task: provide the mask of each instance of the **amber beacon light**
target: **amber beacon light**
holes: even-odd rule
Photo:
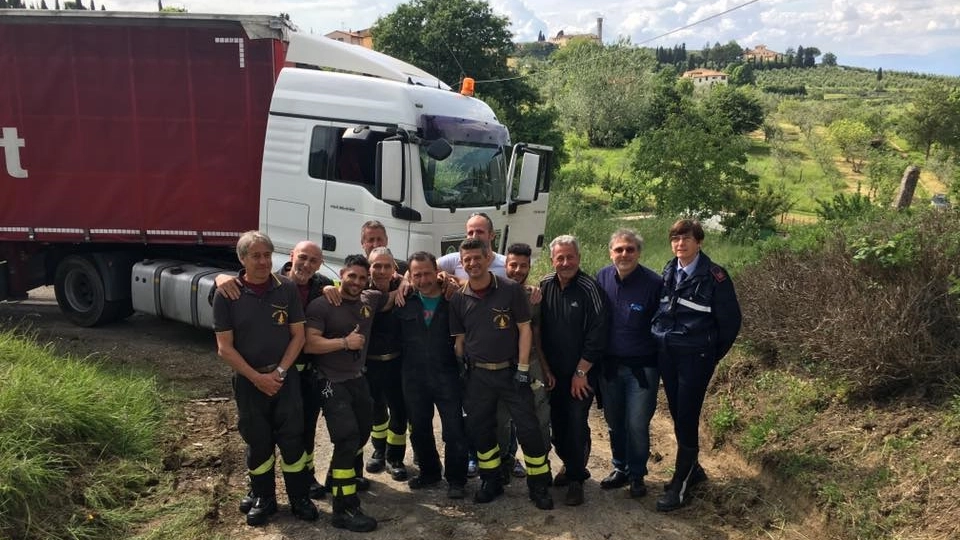
[[[469,77],[465,77],[462,82],[461,89],[461,94],[465,96],[473,96],[474,92],[475,80]]]

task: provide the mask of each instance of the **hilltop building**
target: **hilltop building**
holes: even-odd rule
[[[752,60],[756,62],[771,62],[776,61],[784,56],[783,54],[769,49],[765,45],[761,44],[751,49],[745,49],[742,54],[744,61],[748,61]]]
[[[373,48],[372,34],[369,28],[356,31],[346,30],[348,31],[336,30],[325,34],[325,37],[346,43],[357,45],[370,49]]]
[[[559,47],[564,47],[571,41],[576,39],[593,41],[601,45],[603,44],[602,37],[602,28],[603,18],[598,16],[597,23],[596,33],[578,34],[567,34],[561,29],[555,36],[548,39],[548,42],[556,45]]]
[[[681,77],[693,80],[695,88],[712,86],[716,84],[728,84],[728,75],[722,72],[708,69],[697,69],[684,72]]]

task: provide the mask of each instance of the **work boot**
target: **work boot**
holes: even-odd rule
[[[635,478],[630,480],[630,485],[629,492],[630,498],[641,498],[647,494],[647,489],[644,483],[643,478]]]
[[[291,501],[290,504],[291,513],[299,519],[306,521],[314,521],[318,519],[319,515],[318,509],[308,497],[303,497]]]
[[[367,461],[365,467],[366,472],[373,474],[382,472],[385,468],[386,462],[384,452],[378,449],[375,449],[370,457]]]
[[[246,494],[241,500],[239,504],[239,509],[241,513],[245,515],[249,512],[253,505],[256,498],[251,491]]]
[[[309,487],[309,498],[315,500],[320,500],[325,498],[327,490],[325,486],[314,480]]]
[[[617,489],[621,488],[629,483],[629,478],[626,473],[615,468],[608,476],[601,480],[600,485],[601,489]]]
[[[398,482],[402,481],[406,481],[408,477],[408,473],[406,468],[402,461],[396,461],[388,463],[388,470],[393,480]]]
[[[538,509],[545,510],[550,510],[554,508],[554,502],[548,490],[546,485],[529,486],[529,497],[535,504]]]
[[[483,478],[480,487],[474,495],[474,502],[483,504],[491,502],[504,493],[503,487],[501,483],[498,475],[492,475],[487,478]]]
[[[458,484],[449,484],[447,491],[447,499],[457,500],[465,498],[465,486]]]
[[[247,514],[246,521],[248,526],[260,526],[266,524],[269,517],[278,511],[275,497],[256,497],[251,507]]]
[[[419,474],[408,481],[409,488],[413,490],[423,489],[432,487],[440,483],[442,479],[440,475],[429,475]]]
[[[345,509],[338,511],[334,511],[331,522],[334,527],[348,530],[352,532],[369,532],[377,529],[377,521],[372,517],[365,515],[359,507],[349,509]]]
[[[568,487],[564,502],[567,506],[578,506],[584,504],[584,498],[583,483],[579,481],[570,481]]]

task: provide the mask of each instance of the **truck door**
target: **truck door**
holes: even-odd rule
[[[393,218],[391,205],[380,200],[376,184],[377,144],[388,136],[384,128],[372,128],[368,126],[341,126],[333,125],[316,125],[313,130],[311,143],[312,153],[317,155],[317,162],[311,164],[310,177],[325,179],[325,197],[322,211],[322,237],[327,241],[326,258],[330,263],[340,263],[347,255],[362,253],[360,241],[361,226],[372,219],[384,224],[389,241],[389,246],[399,259],[406,256],[410,222]]]
[[[542,247],[550,240],[544,238],[552,170],[553,148],[548,146],[520,143],[515,146],[508,171],[509,179],[507,211],[502,240],[504,248],[514,243],[520,242],[529,244],[537,254],[537,248]]]

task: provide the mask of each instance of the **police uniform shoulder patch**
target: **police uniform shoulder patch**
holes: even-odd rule
[[[712,275],[718,283],[722,282],[726,280],[728,276],[724,269],[718,266],[712,265],[710,270]]]

